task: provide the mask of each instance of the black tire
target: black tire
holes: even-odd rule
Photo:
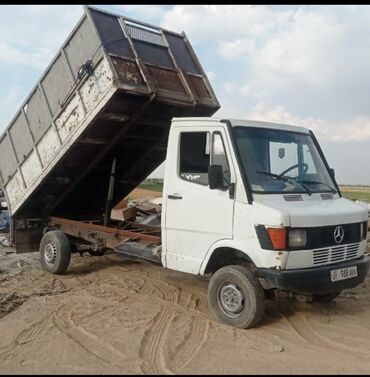
[[[237,265],[233,265],[223,267],[215,272],[211,278],[208,287],[208,306],[213,315],[219,320],[232,326],[240,328],[251,328],[257,325],[263,317],[265,308],[265,299],[264,290],[252,270],[246,267]]]
[[[58,230],[50,231],[45,233],[40,243],[40,261],[43,268],[47,271],[53,274],[61,274],[65,273],[70,263],[71,255],[71,247],[69,241],[67,237],[63,232]]]
[[[335,298],[339,296],[342,291],[335,291],[337,292],[333,292],[326,294],[321,294],[313,295],[312,300],[312,302],[330,302],[334,300]]]

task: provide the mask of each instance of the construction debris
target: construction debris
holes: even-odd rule
[[[0,235],[0,244],[4,246],[10,246],[10,243],[7,235]]]
[[[13,292],[11,293],[0,293],[0,318],[4,316],[10,312],[14,310],[19,306],[23,304],[27,299],[27,297],[23,295]]]
[[[140,224],[150,225],[154,225],[159,226],[160,224],[160,216],[157,214],[152,214],[143,219],[144,220],[139,221]]]
[[[136,217],[137,211],[136,207],[131,205],[130,207],[128,204],[128,200],[129,199],[125,198],[115,206],[111,211],[111,216],[110,216],[112,220],[124,221],[129,220],[134,220]]]
[[[145,198],[139,199],[129,202],[129,198],[125,198],[120,202],[111,210],[111,219],[118,221],[125,221],[129,220],[134,221],[139,224],[158,226],[160,226],[161,222],[161,213],[162,207],[158,198],[147,197]]]
[[[7,207],[7,203],[4,196],[3,192],[0,188],[0,232],[5,232],[9,231],[9,212]]]

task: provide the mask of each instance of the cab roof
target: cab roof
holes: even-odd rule
[[[231,118],[211,117],[178,117],[172,119],[172,123],[176,123],[180,122],[185,124],[186,126],[189,121],[189,126],[194,122],[206,122],[219,123],[226,120],[229,121],[232,127],[238,126],[247,127],[254,127],[267,128],[297,132],[309,134],[310,130],[304,127],[279,123],[271,122],[267,122],[254,120],[238,119]]]

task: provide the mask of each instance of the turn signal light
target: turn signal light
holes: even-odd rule
[[[286,247],[287,233],[286,228],[267,228],[267,231],[274,249],[278,250],[282,250],[286,249]]]

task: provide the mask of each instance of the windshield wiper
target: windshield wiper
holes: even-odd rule
[[[308,184],[321,184],[327,186],[334,195],[335,193],[336,195],[337,191],[329,185],[323,182],[318,181],[306,180],[297,180],[297,182]]]
[[[275,179],[279,179],[284,181],[289,182],[289,180],[293,180],[295,182],[299,183],[305,190],[310,196],[312,193],[304,184],[304,182],[300,181],[295,178],[283,175],[280,175],[264,171],[256,171],[256,172],[274,177]]]

